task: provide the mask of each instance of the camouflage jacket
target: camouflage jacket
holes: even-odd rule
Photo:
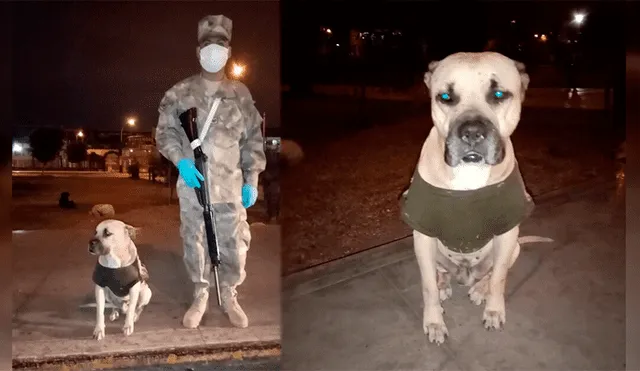
[[[203,140],[202,147],[209,160],[208,165],[208,172],[212,202],[232,202],[237,200],[243,182],[257,187],[259,174],[265,169],[266,164],[261,127],[262,119],[246,86],[240,82],[224,78],[216,92],[208,97],[203,77],[199,73],[180,82],[166,92],[159,106],[159,118],[156,130],[156,144],[160,153],[175,164],[185,157],[193,159],[194,155],[178,116],[191,107],[196,107],[198,129],[202,130],[212,104],[217,97],[222,99],[210,128]]]

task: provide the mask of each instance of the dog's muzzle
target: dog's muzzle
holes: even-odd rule
[[[446,139],[445,158],[445,162],[450,166],[454,167],[462,163],[484,163],[488,165],[495,165],[500,163],[504,158],[504,144],[495,125],[489,120],[481,116],[476,116],[468,117],[455,121]]]
[[[103,255],[106,253],[104,247],[99,239],[94,238],[89,241],[89,245],[88,249],[90,254],[97,255]]]

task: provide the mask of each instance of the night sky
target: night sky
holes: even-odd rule
[[[149,131],[157,124],[157,107],[164,93],[174,84],[200,70],[196,54],[198,20],[209,14],[223,14],[233,20],[232,55],[248,66],[248,75],[242,80],[249,88],[260,112],[266,112],[269,126],[276,126],[280,120],[280,14],[278,1],[168,2],[43,2],[13,3],[13,93],[14,125],[63,125],[70,128],[120,130],[127,117],[136,116],[138,130]]]
[[[318,2],[312,1],[289,1],[282,4],[282,38],[283,80],[288,83],[304,79],[308,73],[304,67],[315,58],[313,46],[304,41],[316,37],[321,27],[331,28],[336,37],[352,28],[362,31],[377,28],[402,29],[406,35],[422,37],[428,41],[431,58],[440,59],[452,53],[462,51],[481,51],[489,38],[510,33],[510,20],[517,20],[518,29],[531,36],[535,33],[557,32],[563,23],[571,21],[573,13],[578,11],[588,13],[583,30],[592,50],[598,49],[603,61],[598,67],[611,68],[604,65],[613,59],[617,59],[616,65],[624,65],[624,27],[622,3],[588,1],[576,2],[567,1],[557,2],[512,1],[478,2],[461,3],[455,2],[417,1],[357,2],[335,1]]]
[[[619,32],[623,22],[612,6],[603,2],[489,2],[464,5],[440,2],[372,2],[290,1],[280,4],[276,1],[234,1],[200,2],[173,1],[169,2],[45,2],[13,3],[13,48],[12,52],[14,125],[63,125],[67,127],[119,130],[128,116],[136,116],[139,130],[149,131],[157,122],[157,106],[164,92],[175,83],[200,70],[195,52],[197,21],[206,14],[225,14],[234,21],[232,55],[249,65],[249,75],[242,80],[250,87],[261,113],[266,111],[269,126],[280,124],[281,50],[283,81],[308,78],[318,74],[312,65],[319,26],[328,26],[338,31],[353,28],[399,27],[411,34],[426,35],[433,56],[439,58],[457,51],[480,51],[490,36],[502,33],[510,19],[517,19],[521,28],[541,33],[571,19],[572,11],[583,10],[589,14],[585,28],[603,60],[602,68],[614,58],[613,49],[624,42]]]

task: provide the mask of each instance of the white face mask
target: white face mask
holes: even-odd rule
[[[212,73],[216,73],[220,71],[226,65],[229,55],[229,49],[217,44],[211,44],[200,50],[200,63],[203,69],[208,72]]]

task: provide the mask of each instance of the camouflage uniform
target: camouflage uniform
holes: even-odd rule
[[[223,308],[235,325],[245,327],[234,322],[233,312],[239,310],[246,321],[246,317],[237,303],[235,288],[245,280],[245,265],[251,237],[245,209],[242,204],[241,188],[245,182],[257,188],[259,176],[266,166],[261,129],[262,118],[254,105],[250,92],[244,84],[224,78],[215,92],[208,94],[204,79],[199,73],[178,83],[166,92],[159,106],[159,119],[156,131],[156,140],[159,152],[176,165],[183,158],[194,158],[193,151],[177,117],[191,107],[197,107],[198,130],[202,129],[215,98],[222,98],[209,130],[203,140],[202,148],[209,160],[207,168],[208,189],[215,216],[221,261],[219,272]],[[184,261],[189,275],[195,286],[195,303],[208,300],[211,264],[206,243],[202,206],[198,202],[195,191],[187,186],[180,176],[176,187],[180,205],[181,233],[184,246]],[[230,39],[231,21],[223,16],[207,16],[198,25],[198,40],[201,45],[206,36],[225,31],[224,36]],[[195,328],[205,310],[201,308],[202,312],[194,323]]]

